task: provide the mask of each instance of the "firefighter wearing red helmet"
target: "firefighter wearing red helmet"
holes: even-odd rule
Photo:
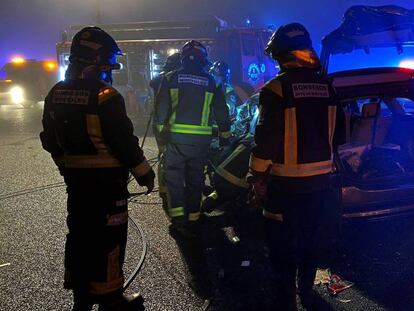
[[[67,221],[69,232],[67,236],[65,252],[65,288],[74,290],[74,310],[91,310],[94,303],[100,304],[99,310],[143,310],[143,299],[139,295],[123,296],[124,275],[122,270],[126,249],[128,215],[127,200],[129,195],[127,187],[128,175],[132,173],[139,185],[147,187],[149,193],[153,189],[155,174],[148,164],[133,132],[133,126],[126,114],[124,101],[121,95],[110,85],[112,80],[111,71],[117,67],[116,58],[121,52],[113,38],[99,27],[85,27],[74,36],[71,48],[70,61],[65,80],[58,83],[52,88],[45,100],[43,119],[43,130],[40,136],[43,148],[50,153],[64,178],[68,195],[67,208],[68,212]]]
[[[198,221],[200,217],[200,208],[202,192],[204,185],[204,169],[207,159],[207,153],[212,137],[212,118],[213,114],[218,125],[222,144],[230,137],[230,124],[228,111],[222,90],[217,87],[213,77],[204,70],[208,62],[206,49],[200,42],[190,41],[183,46],[181,54],[182,68],[165,74],[155,100],[155,121],[158,127],[158,135],[165,146],[164,158],[165,178],[168,200],[168,213],[174,230],[187,236],[196,236],[198,229]]]
[[[280,64],[281,72],[261,89],[259,102],[260,117],[255,134],[256,147],[252,150],[250,168],[253,175],[253,186],[257,199],[263,203],[263,215],[265,219],[265,230],[270,252],[270,258],[277,280],[280,309],[285,311],[296,310],[296,278],[298,278],[298,292],[303,306],[308,310],[314,310],[313,291],[313,284],[316,272],[319,242],[317,233],[321,230],[321,219],[325,216],[326,200],[331,182],[331,175],[333,168],[333,154],[338,145],[344,143],[345,129],[344,114],[329,81],[319,73],[320,63],[317,55],[313,49],[309,33],[301,24],[293,23],[281,27],[273,34],[265,50]]]

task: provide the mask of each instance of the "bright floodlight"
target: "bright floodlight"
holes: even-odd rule
[[[174,48],[169,48],[167,52],[168,56],[170,56],[174,54],[179,52],[181,50]]]
[[[400,62],[399,67],[411,69],[414,69],[414,60],[405,60]]]
[[[15,86],[10,90],[11,100],[13,104],[22,104],[24,100],[24,92],[22,88],[18,86]]]
[[[23,57],[17,56],[19,57],[13,57],[11,60],[11,62],[17,64],[21,64],[25,62],[25,59]]]

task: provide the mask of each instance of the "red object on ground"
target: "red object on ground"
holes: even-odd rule
[[[329,293],[333,295],[336,295],[341,292],[353,286],[355,284],[349,281],[345,280],[342,279],[342,278],[335,274],[333,274],[332,276],[331,274],[331,280],[330,282],[327,286]]]

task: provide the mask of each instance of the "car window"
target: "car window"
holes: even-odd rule
[[[402,105],[401,106],[406,113],[414,113],[414,101],[406,98],[397,98],[398,102]]]
[[[383,117],[388,117],[393,114],[410,113],[414,113],[414,103],[411,99],[396,97],[387,97],[383,98],[377,97],[371,97],[369,98],[364,98],[350,99],[343,102],[345,108],[348,113],[361,116],[368,111],[375,109],[375,104],[380,104],[380,115]]]
[[[391,111],[387,106],[382,98],[374,97],[370,97],[372,98],[367,98],[357,99],[357,105],[360,113],[363,113],[364,111],[364,106],[368,107],[368,105],[371,105],[380,104],[380,111],[381,109],[380,115],[384,117],[389,116],[393,113]]]

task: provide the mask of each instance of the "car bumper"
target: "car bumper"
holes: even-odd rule
[[[403,215],[410,213],[414,213],[414,184],[384,189],[362,189],[354,186],[342,187],[342,199],[343,217],[346,219],[358,219],[381,218]]]

